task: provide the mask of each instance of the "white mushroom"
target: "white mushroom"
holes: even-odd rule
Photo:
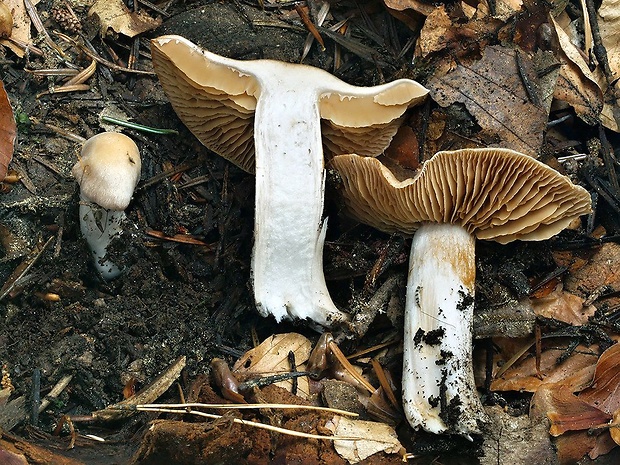
[[[256,203],[252,277],[256,305],[262,316],[273,315],[277,321],[284,319],[308,319],[325,327],[346,319],[346,315],[336,308],[328,293],[323,273],[322,256],[327,223],[322,219],[324,183],[323,144],[336,153],[358,152],[363,155],[377,156],[386,148],[400,124],[399,118],[408,107],[422,101],[428,91],[412,80],[400,80],[376,87],[362,88],[346,84],[325,71],[312,67],[269,60],[240,61],[222,57],[204,50],[179,36],[163,36],[152,41],[153,64],[164,89],[179,117],[202,143],[247,171],[256,173]],[[321,119],[325,139],[321,140]]]
[[[413,178],[400,181],[378,160],[350,155],[335,156],[330,163],[342,177],[342,192],[349,212],[360,221],[387,232],[415,233],[411,247],[406,299],[402,389],[405,414],[410,424],[433,433],[450,432],[467,436],[480,431],[478,423],[486,417],[475,387],[471,357],[475,278],[475,238],[496,241],[503,244],[515,240],[543,240],[555,235],[576,218],[591,211],[591,201],[588,192],[547,166],[525,155],[507,149],[470,149],[450,152],[440,152],[424,164]]]
[[[81,231],[92,252],[96,268],[104,279],[112,279],[120,275],[122,269],[106,257],[108,247],[112,239],[121,233],[121,224],[125,216],[124,211],[132,198],[134,190],[140,178],[141,162],[138,148],[132,139],[120,133],[106,132],[94,136],[86,141],[83,145],[79,159],[72,169],[72,173],[80,186],[80,197],[79,214]]]

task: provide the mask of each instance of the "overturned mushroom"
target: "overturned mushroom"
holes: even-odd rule
[[[325,71],[307,66],[267,60],[241,61],[225,58],[204,50],[180,36],[163,36],[152,41],[153,64],[164,89],[179,117],[202,143],[212,150],[246,170],[256,173],[256,206],[252,273],[255,300],[259,311],[263,316],[272,315],[277,319],[309,319],[325,327],[346,319],[346,315],[337,309],[328,294],[322,268],[322,254],[326,225],[322,218],[323,207],[324,171],[322,143],[336,153],[356,152],[362,155],[378,156],[389,143],[400,123],[399,118],[408,107],[422,101],[428,91],[412,80],[400,80],[380,86],[365,88],[348,85]],[[321,141],[321,119],[325,139]]]
[[[504,244],[514,240],[544,240],[566,228],[572,220],[591,211],[591,201],[588,192],[547,166],[525,155],[507,149],[468,149],[450,152],[440,152],[424,164],[413,178],[400,181],[379,160],[351,155],[335,156],[330,163],[342,177],[342,192],[349,212],[360,221],[387,232],[415,233],[411,247],[405,314],[403,381],[403,401],[406,417],[411,425],[435,433],[448,431],[468,436],[479,431],[479,421],[486,417],[476,391],[471,358],[472,342],[471,332],[475,282],[475,238],[495,241]]]

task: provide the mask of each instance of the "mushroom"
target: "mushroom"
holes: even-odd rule
[[[83,144],[80,157],[71,170],[80,186],[80,203],[79,207],[80,229],[88,244],[93,256],[96,268],[104,279],[112,279],[120,276],[121,268],[106,257],[108,247],[112,239],[122,233],[121,224],[125,216],[124,211],[128,206],[140,177],[141,161],[138,147],[132,139],[120,133],[107,132],[94,135]]]
[[[438,152],[411,178],[400,181],[379,160],[351,155],[336,156],[330,161],[341,177],[341,189],[348,212],[358,220],[384,231],[414,234],[411,246],[406,294],[402,390],[404,411],[411,426],[435,433],[449,432],[469,436],[480,431],[479,421],[484,421],[485,413],[476,391],[472,365],[472,330],[475,282],[475,239],[492,240],[504,244],[514,240],[534,241],[548,239],[566,227],[575,219],[591,211],[591,200],[588,192],[554,170],[530,157],[511,150],[492,148]]]
[[[322,267],[322,255],[327,222],[322,219],[325,177],[322,143],[332,152],[376,156],[384,150],[397,130],[403,114],[409,107],[422,101],[428,91],[415,81],[403,79],[370,88],[356,87],[345,83],[323,70],[303,65],[267,60],[238,61],[213,54],[178,36],[162,36],[152,41],[153,64],[160,81],[178,116],[204,145],[245,170],[256,174],[255,224],[252,260],[252,279],[256,305],[262,316],[273,315],[278,322],[284,319],[308,319],[322,326],[329,326],[347,319],[346,314],[337,309],[328,293]]]

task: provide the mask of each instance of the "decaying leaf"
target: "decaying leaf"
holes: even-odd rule
[[[445,107],[455,103],[463,103],[482,129],[480,135],[488,145],[496,145],[516,150],[537,157],[547,121],[547,114],[540,103],[534,103],[538,95],[536,77],[530,60],[524,53],[518,58],[516,50],[498,46],[491,46],[486,48],[481,59],[470,66],[460,65],[452,72],[442,77],[432,79],[427,85],[435,102]]]
[[[12,30],[11,39],[26,44],[31,42],[31,38],[30,31],[31,21],[25,8],[23,0],[2,0],[12,13],[14,26]],[[1,44],[11,49],[15,54],[21,58],[25,55],[25,51],[23,47],[19,47],[12,42],[6,39],[1,39],[0,44]],[[34,5],[39,4],[39,0],[33,0],[30,2]]]
[[[14,144],[17,132],[16,125],[13,114],[12,108],[2,82],[0,82],[0,181],[4,180],[7,173],[9,163],[12,159],[14,147]]]
[[[620,344],[615,344],[603,352],[597,364],[593,381],[591,386],[583,390],[579,395],[579,399],[601,410],[610,416],[620,409]]]
[[[312,343],[305,337],[296,333],[286,333],[270,336],[258,346],[245,353],[233,366],[233,372],[243,378],[250,374],[264,376],[282,373],[290,372],[289,352],[293,352],[298,371],[304,371],[306,362],[312,349]],[[307,377],[299,377],[297,395],[305,398],[310,395]],[[286,380],[274,384],[291,391],[293,384],[292,380]]]
[[[536,369],[536,359],[534,355],[525,355],[499,378],[492,380],[491,391],[518,391],[535,392],[544,384],[553,384],[562,382],[564,387],[571,392],[579,390],[588,385],[593,378],[597,359],[596,352],[584,346],[579,346],[569,358],[559,363],[558,359],[563,353],[556,341],[553,345],[543,350],[540,359],[540,376]],[[508,357],[513,354],[507,354],[504,358]]]
[[[609,266],[612,264],[620,263],[620,245],[613,243],[605,243],[597,249],[595,253],[580,267],[571,272],[565,281],[565,289],[570,292],[586,299],[591,299],[593,295],[600,292],[605,287],[612,289],[620,289],[620,266]],[[612,307],[620,304],[620,298],[613,296],[604,300],[606,305]],[[578,257],[572,260],[578,262]]]
[[[433,11],[435,7],[431,4],[423,1],[417,0],[385,0],[384,3],[389,9],[401,12],[407,10],[411,10],[426,16],[430,15]]]
[[[614,425],[609,428],[610,435],[613,441],[618,445],[620,445],[620,410],[618,410],[614,412],[612,420],[612,425]]]
[[[129,37],[133,37],[144,32],[151,30],[159,26],[162,23],[160,18],[155,19],[146,14],[143,9],[137,12],[130,11],[122,0],[96,0],[88,12],[88,16],[99,20],[99,27],[101,36],[105,37],[109,29]]]
[[[603,104],[603,96],[600,88],[579,51],[572,43],[566,33],[557,23],[553,21],[560,45],[563,61],[554,97],[567,103],[573,107],[580,118],[588,124],[593,125],[598,123]]]
[[[584,299],[563,290],[560,285],[552,292],[543,298],[531,299],[532,306],[537,316],[553,319],[573,325],[581,325],[586,324],[589,318],[596,312],[596,308],[592,305],[584,306]]]
[[[397,437],[395,430],[390,426],[384,423],[360,420],[353,420],[337,415],[332,418],[332,420],[326,423],[325,427],[337,436],[366,438],[361,440],[351,441],[346,441],[334,440],[334,446],[339,455],[345,459],[351,464],[356,463],[379,452],[383,452],[387,454],[394,454],[402,452],[404,449]]]
[[[620,76],[620,0],[603,0],[598,11],[598,17],[599,31],[603,45],[606,51],[609,65],[612,73],[614,91],[607,90],[607,80],[599,66],[597,73],[598,82],[601,87],[607,94],[605,104],[601,116],[601,120],[606,127],[617,132],[620,131],[620,106],[616,100],[617,95],[620,90],[617,80]]]
[[[587,430],[592,427],[607,423],[611,419],[611,415],[609,415],[597,408],[582,400],[572,392],[560,383],[548,383],[541,386],[532,398],[531,409],[535,409],[539,412],[545,412],[551,423],[550,432],[551,436],[558,436],[568,431],[572,431]]]

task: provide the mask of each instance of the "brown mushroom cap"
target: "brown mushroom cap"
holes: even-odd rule
[[[160,82],[179,118],[204,145],[248,172],[254,172],[254,114],[261,91],[259,79],[255,74],[266,73],[297,76],[301,74],[314,75],[313,82],[333,87],[334,91],[325,91],[318,100],[325,146],[334,153],[357,153],[361,155],[379,155],[388,145],[401,123],[400,118],[407,108],[422,102],[428,93],[427,89],[413,81],[405,80],[395,81],[393,86],[372,95],[358,91],[371,88],[357,88],[344,83],[325,71],[308,66],[267,60],[239,61],[227,59],[203,50],[180,36],[163,36],[152,41],[152,61]],[[337,90],[342,86],[342,93]]]
[[[140,177],[141,165],[141,160],[138,147],[132,139],[124,134],[111,132],[103,132],[92,137],[83,144],[80,158],[72,168],[72,174],[80,185],[81,195],[84,199],[95,203],[108,210],[122,211],[126,209],[130,202]]]
[[[424,222],[458,224],[479,239],[492,240],[504,244],[514,240],[545,240],[567,227],[572,220],[591,211],[591,198],[587,191],[546,165],[526,155],[508,149],[490,148],[439,152],[426,162],[413,178],[399,181],[388,168],[376,159],[351,155],[335,156],[329,164],[341,174],[343,186],[342,191],[349,213],[360,221],[386,232],[401,232],[412,234]]]

